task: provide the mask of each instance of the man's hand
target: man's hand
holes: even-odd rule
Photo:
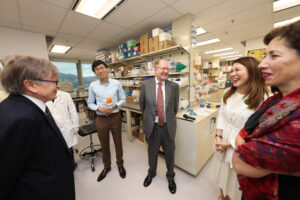
[[[106,116],[107,115],[111,114],[115,107],[114,105],[113,107],[109,108],[107,108],[105,114],[106,112]]]
[[[106,113],[107,112],[107,108],[105,107],[98,107],[97,111],[98,109],[98,111]]]

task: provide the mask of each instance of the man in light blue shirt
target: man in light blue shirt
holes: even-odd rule
[[[109,135],[110,130],[115,144],[117,162],[119,173],[122,178],[126,178],[126,173],[125,169],[123,165],[123,154],[121,132],[121,123],[120,106],[125,103],[126,99],[125,94],[119,81],[112,79],[108,79],[108,72],[109,70],[105,62],[99,60],[95,60],[92,65],[92,69],[95,74],[100,79],[91,83],[89,87],[88,107],[92,110],[96,111],[97,116],[96,121],[96,125],[100,142],[102,146],[103,156],[103,160],[104,168],[98,177],[97,181],[99,182],[106,177],[106,175],[111,169],[111,161]]]

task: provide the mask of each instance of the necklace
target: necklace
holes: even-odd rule
[[[245,99],[244,102],[247,106],[248,104],[248,99]]]

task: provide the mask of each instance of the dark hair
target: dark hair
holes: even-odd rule
[[[4,88],[8,93],[15,94],[24,94],[25,89],[23,84],[24,80],[34,80],[43,79],[49,75],[50,73],[52,77],[58,77],[58,71],[55,65],[45,59],[30,56],[12,55],[13,56],[8,56],[4,58],[4,67],[0,74],[0,79],[2,84]]]
[[[286,26],[280,27],[274,29],[270,32],[264,37],[264,42],[267,46],[274,38],[279,37],[285,39],[286,43],[288,46],[289,47],[295,49],[300,56],[300,20],[297,20],[299,21],[293,23]]]
[[[253,57],[241,57],[233,62],[233,64],[238,63],[246,67],[248,74],[249,79],[247,83],[247,92],[245,96],[248,100],[248,108],[252,110],[254,110],[264,101],[266,93],[268,96],[269,92],[269,91],[268,87],[264,84],[264,80],[260,71],[258,67],[259,61]],[[232,85],[230,89],[224,94],[223,98],[223,102],[226,104],[228,98],[234,94],[236,92],[237,88]]]
[[[109,67],[107,65],[104,61],[100,60],[95,60],[92,64],[92,70],[94,73],[94,69],[98,66],[102,64],[103,65],[107,68]]]

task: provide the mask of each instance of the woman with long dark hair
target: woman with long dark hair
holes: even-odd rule
[[[221,191],[220,199],[226,199],[230,198],[234,200],[242,198],[239,189],[238,181],[232,165],[232,155],[235,148],[235,139],[239,131],[244,125],[249,116],[254,113],[255,109],[263,102],[268,95],[268,88],[265,86],[263,78],[258,67],[259,61],[252,57],[243,57],[234,61],[230,74],[230,77],[232,81],[232,86],[225,91],[222,100],[217,123],[217,128],[215,146],[214,165],[215,169],[212,177]]]

